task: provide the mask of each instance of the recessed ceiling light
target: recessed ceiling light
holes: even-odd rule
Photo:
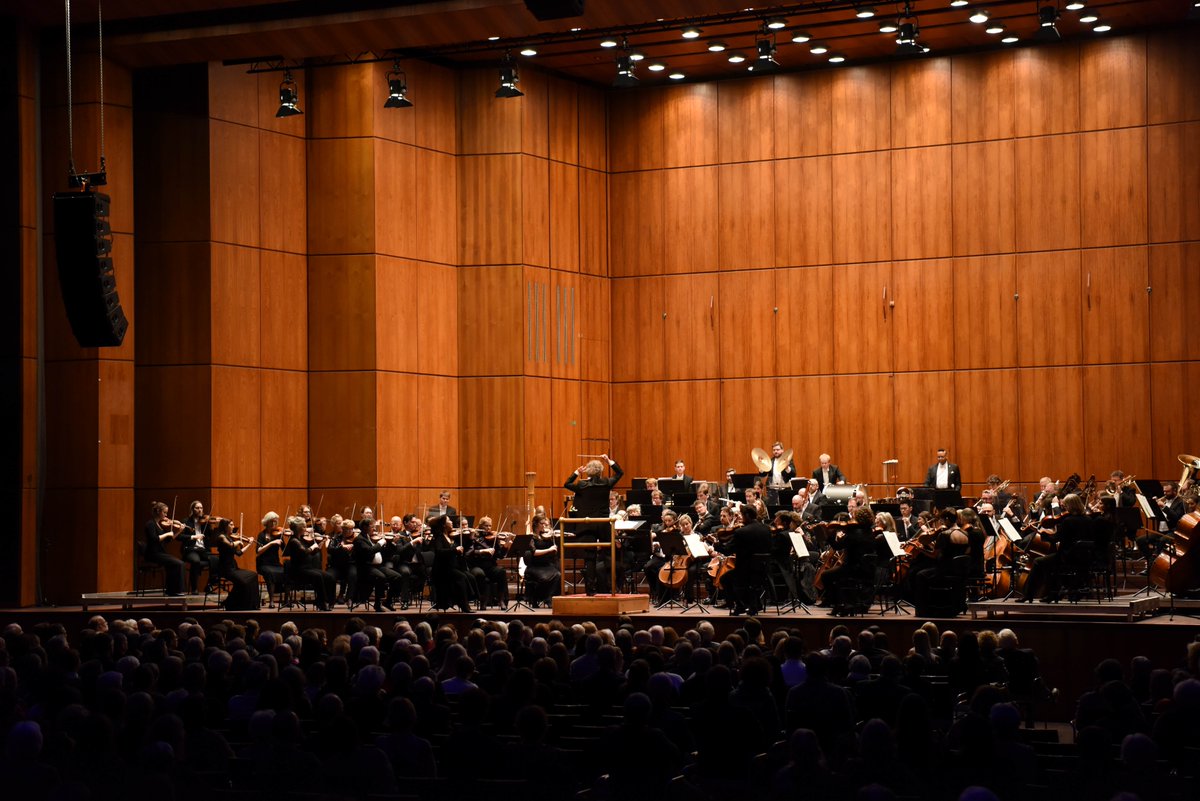
[[[898,29],[898,24],[894,21],[881,21],[879,24],[879,30],[881,33],[888,34],[896,32]]]
[[[583,30],[581,27],[572,27],[571,29],[570,27],[570,32],[579,32]]]
[[[1072,0],[1065,5],[1065,9],[1071,11],[1077,11],[1081,10],[1085,7],[1085,3],[1080,0]]]
[[[970,15],[969,19],[972,23],[981,24],[987,22],[991,14],[986,10],[981,9],[975,11]]]
[[[654,72],[660,72],[666,69],[666,64],[659,62],[653,62],[647,66],[647,70]]]
[[[727,60],[731,63],[737,64],[746,61],[746,55],[739,51],[734,51],[729,53]]]
[[[777,30],[785,28],[787,24],[787,20],[781,17],[774,17],[766,20],[766,27],[773,30]]]
[[[818,41],[819,42],[813,42],[810,47],[810,53],[816,55],[820,55],[829,51],[826,45]]]
[[[686,75],[680,71],[676,71],[669,74],[669,78],[673,80],[682,80]]]
[[[634,50],[628,53],[629,58],[634,62],[639,62],[645,59],[645,55],[642,51]]]
[[[533,56],[537,55],[537,50],[532,47],[526,47],[519,51],[522,56]]]
[[[1004,24],[997,22],[990,22],[985,29],[986,33],[994,35],[997,34],[1002,33],[1006,30],[1006,26]]]
[[[856,7],[855,16],[860,19],[867,19],[875,16],[876,11],[874,7],[867,5]]]
[[[968,0],[951,0],[950,5],[952,7],[962,7],[968,5]]]
[[[1093,12],[1089,12],[1080,16],[1080,22],[1086,24],[1090,24],[1095,22],[1099,19],[1098,15]]]
[[[488,38],[487,36],[487,41],[497,41],[501,38],[498,36],[489,36]]]
[[[811,35],[805,31],[795,31],[792,36],[791,41],[795,43],[805,43],[811,40]]]
[[[1001,39],[1002,43],[1007,44],[1013,44],[1019,41],[1019,37],[1014,33],[1009,33]]]
[[[707,45],[707,49],[711,52],[721,52],[726,50],[727,46],[724,42],[716,41],[712,41]]]
[[[1095,26],[1092,30],[1097,33],[1106,33],[1112,29],[1112,25],[1102,22]]]
[[[831,63],[840,63],[844,62],[846,58],[844,54],[838,53],[834,53],[829,55],[828,60]]]
[[[700,28],[693,26],[688,26],[681,31],[681,36],[686,39],[694,39],[699,37],[702,33]]]
[[[619,43],[616,39],[611,37],[603,38],[599,43],[601,47],[606,48],[610,48],[617,47]]]

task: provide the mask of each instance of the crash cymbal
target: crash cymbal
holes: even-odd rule
[[[751,456],[752,460],[761,473],[771,470],[772,464],[771,458],[764,449],[756,448],[752,449]]]

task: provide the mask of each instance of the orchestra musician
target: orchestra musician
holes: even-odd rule
[[[289,559],[289,569],[291,579],[301,585],[307,586],[313,590],[317,611],[330,611],[332,602],[335,596],[335,584],[333,575],[321,568],[321,549],[325,541],[325,537],[318,537],[313,530],[306,526],[303,518],[293,517],[288,522],[288,527],[291,533],[287,543],[284,547],[283,555]]]
[[[156,501],[151,504],[151,517],[143,527],[143,561],[161,565],[164,571],[165,594],[169,596],[183,596],[184,562],[168,553],[165,548],[165,543],[185,531],[183,524],[170,519],[169,509],[165,503]]]
[[[256,571],[263,576],[267,588],[269,603],[274,606],[274,597],[283,584],[284,569],[280,558],[284,548],[283,535],[279,525],[280,517],[275,511],[268,511],[261,521],[263,528],[256,537]]]
[[[1050,509],[1052,504],[1057,505],[1057,483],[1051,477],[1045,476],[1039,480],[1039,493],[1029,507],[1029,515],[1032,521],[1040,520]]]
[[[668,508],[662,512],[660,524],[653,527],[651,531],[651,552],[648,560],[643,567],[649,596],[657,603],[663,601],[663,591],[659,578],[660,569],[667,564],[673,554],[666,554],[662,547],[660,533],[664,531],[679,532],[679,516],[674,510]]]
[[[240,568],[236,559],[254,544],[254,539],[240,537],[230,519],[222,518],[215,525],[213,541],[217,549],[218,561],[218,575],[230,582],[231,588],[222,605],[224,609],[231,611],[257,610],[260,605],[260,596],[256,572]]]
[[[204,513],[204,507],[201,501],[197,500],[190,505],[191,515],[183,522],[192,530],[180,536],[180,548],[181,558],[188,567],[189,590],[193,595],[198,592],[200,573],[207,569],[209,577],[207,591],[211,591],[218,563],[217,556],[210,551],[210,543],[206,542],[205,536],[208,532],[209,518]]]
[[[778,503],[778,491],[788,488],[790,480],[796,477],[795,462],[789,458],[785,460],[785,452],[782,442],[777,441],[772,444],[771,459],[771,464],[768,470],[760,472],[759,476],[766,479],[768,501],[772,503]]]
[[[574,493],[573,506],[576,514],[581,517],[600,518],[609,516],[609,494],[623,475],[623,469],[605,453],[598,459],[593,459],[577,468],[564,483],[565,488]],[[585,589],[588,595],[611,592],[610,581],[609,548],[585,549],[583,562]],[[606,542],[611,530],[606,524],[586,524],[575,528],[577,542]],[[603,476],[605,461],[611,470],[611,477]],[[677,470],[682,464],[681,460],[677,465]]]
[[[362,511],[361,518],[356,525],[361,536],[370,537],[374,529],[375,523],[373,509],[370,507],[364,507]],[[339,532],[334,532],[336,537]]]
[[[430,508],[427,514],[427,518],[438,516],[445,516],[452,519],[458,517],[459,513],[457,509],[450,504],[451,494],[449,490],[442,490],[439,494],[439,504],[435,507]]]
[[[719,520],[714,511],[715,507],[710,505],[698,497],[693,504],[693,514],[696,520],[694,527],[698,534],[705,535],[718,525]]]
[[[761,595],[766,579],[768,554],[771,546],[771,531],[759,516],[759,510],[752,505],[743,505],[738,508],[744,524],[732,532],[726,551],[736,558],[735,567],[723,575],[722,585],[727,589],[732,606],[731,615],[749,614],[754,616],[761,611]]]
[[[900,519],[896,521],[898,538],[903,542],[907,541],[916,536],[920,529],[919,523],[917,517],[914,513],[912,500],[901,500],[899,504]]]
[[[696,493],[697,501],[704,503],[708,515],[715,517],[719,503],[712,495],[712,488],[708,482],[700,482],[696,487]]]
[[[1163,495],[1155,500],[1160,509],[1158,520],[1157,531],[1146,530],[1145,534],[1137,537],[1135,543],[1138,550],[1146,561],[1146,574],[1148,574],[1150,566],[1161,547],[1174,533],[1185,512],[1185,507],[1182,499],[1178,493],[1178,485],[1173,481],[1162,482]],[[1112,497],[1116,506],[1119,494]]]
[[[961,562],[956,561],[957,557],[969,555],[971,547],[970,537],[959,526],[959,513],[951,508],[940,510],[937,517],[938,527],[933,543],[933,565],[916,572],[914,579],[914,585],[917,602],[919,607],[926,605],[930,598],[930,588],[933,583],[948,578],[965,578],[967,571],[961,567]],[[982,541],[979,551],[982,557]]]
[[[684,460],[678,458],[674,465],[674,472],[671,478],[677,480],[684,482],[684,490],[685,492],[690,490],[693,480],[691,476],[687,475]]]
[[[359,569],[353,556],[355,542],[359,539],[370,540],[369,534],[360,534],[353,520],[342,520],[338,528],[332,531],[333,538],[329,542],[327,548],[327,567],[334,577],[338,587],[338,591],[334,603],[352,605],[357,599],[357,584]]]
[[[1058,601],[1058,576],[1063,561],[1077,543],[1090,539],[1092,527],[1087,517],[1084,502],[1078,494],[1070,493],[1061,500],[1063,514],[1053,519],[1048,518],[1041,522],[1054,525],[1054,530],[1044,527],[1039,529],[1039,534],[1052,540],[1055,546],[1053,552],[1035,560],[1029,573],[1022,602],[1030,603],[1045,585],[1045,592],[1041,598],[1042,603]]]
[[[940,447],[936,453],[936,463],[928,468],[924,487],[959,491],[962,485],[960,471],[958,465],[948,462],[948,450]]]
[[[621,499],[619,494],[613,489],[609,494],[608,516],[614,520],[628,520],[628,515],[627,511],[621,508]]]
[[[825,569],[821,575],[824,589],[824,596],[820,605],[832,607],[837,614],[846,609],[852,600],[844,590],[846,582],[870,579],[870,560],[866,559],[868,554],[874,553],[875,544],[872,532],[874,516],[866,505],[855,509],[852,518],[848,516],[839,525],[835,523],[826,542],[840,561]]]
[[[352,537],[351,556],[356,576],[356,591],[346,598],[353,603],[365,602],[368,590],[374,592],[374,611],[379,612],[385,610],[396,611],[394,603],[401,597],[403,581],[401,574],[387,563],[386,552],[390,544],[387,538],[396,536],[396,528],[401,519],[393,517],[390,532],[374,531],[371,536],[354,535],[354,530],[352,521],[343,521],[344,531],[350,532]]]
[[[454,527],[452,517],[441,515],[432,518],[428,523],[433,544],[433,561],[431,576],[436,608],[446,609],[456,604],[463,613],[470,613],[471,579],[466,569],[465,548],[460,534]]]
[[[733,480],[736,473],[735,469],[731,467],[727,469],[726,476],[726,481],[724,489],[724,496],[728,498],[732,497],[734,493],[739,491],[735,485]]]
[[[401,608],[407,608],[413,596],[420,594],[428,577],[428,568],[433,559],[426,559],[426,555],[432,556],[430,540],[423,535],[423,525],[421,520],[416,514],[407,514],[398,520],[401,531],[397,531],[397,518],[392,518],[393,540],[384,547],[384,561],[386,565],[400,574],[402,583]]]
[[[466,553],[468,569],[476,586],[481,590],[486,587],[490,601],[498,606],[503,602],[507,589],[507,575],[504,567],[498,564],[498,560],[505,556],[507,545],[502,535],[494,531],[492,518],[485,516],[478,521],[476,534],[471,538]]]
[[[550,605],[554,596],[559,593],[561,574],[559,570],[559,559],[558,548],[551,530],[549,519],[543,515],[535,515],[531,522],[531,529],[534,535],[529,548],[524,555],[526,568],[524,576],[526,601],[531,606]]]
[[[1126,481],[1126,474],[1119,469],[1112,472],[1106,486],[1105,493],[1115,498],[1117,507],[1134,507],[1137,503],[1137,490],[1131,481]]]
[[[982,577],[985,572],[985,545],[988,534],[980,520],[977,511],[971,508],[965,508],[958,511],[957,525],[968,538],[969,567],[967,575],[971,577]]]
[[[315,534],[320,535],[333,534],[331,535],[336,536],[340,533],[339,529],[326,530],[326,521],[322,518],[315,518],[311,506],[307,504],[303,504],[299,508],[298,514],[305,522],[306,527],[312,528]]]
[[[832,464],[831,457],[828,453],[823,453],[819,455],[819,465],[812,473],[812,478],[817,481],[819,490],[823,491],[826,486],[833,484],[845,484],[846,480],[845,476],[837,465]]]

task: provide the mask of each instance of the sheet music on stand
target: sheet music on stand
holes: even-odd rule
[[[615,523],[615,527],[617,531],[634,531],[642,527],[646,521],[642,520],[617,520]]]
[[[906,553],[901,546],[896,532],[890,531],[883,531],[884,539],[890,550],[892,558],[898,558]]]
[[[704,544],[699,535],[692,533],[683,537],[689,555],[696,559],[706,559],[709,555],[707,549]]]
[[[1155,519],[1156,517],[1155,511],[1146,496],[1138,492],[1136,496],[1137,501],[1143,512],[1148,519]]]
[[[1014,525],[1011,520],[1006,517],[1004,518],[1000,518],[999,523],[1001,529],[1010,540],[1010,541],[1015,543],[1021,539],[1021,535]]]
[[[797,558],[801,559],[809,557],[810,553],[804,540],[803,532],[798,530],[786,532],[791,542],[794,551]]]

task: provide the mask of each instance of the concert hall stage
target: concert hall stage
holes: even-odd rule
[[[1118,603],[1101,615],[1087,605],[992,602],[995,613],[1008,615],[988,620],[985,610],[976,610],[977,620],[966,614],[952,619],[933,619],[940,629],[959,631],[1012,628],[1023,646],[1035,649],[1048,683],[1062,691],[1058,706],[1041,711],[1052,720],[1070,720],[1077,697],[1091,687],[1092,671],[1101,658],[1114,657],[1127,667],[1132,656],[1145,655],[1158,667],[1172,668],[1184,662],[1186,646],[1200,631],[1200,603],[1177,600],[1173,615],[1164,597],[1156,611],[1127,620],[1126,606]],[[301,628],[318,627],[337,635],[352,616],[387,631],[402,617],[412,623],[427,620],[434,625],[451,624],[464,634],[477,619],[519,620],[529,625],[558,620],[568,625],[588,618],[601,627],[616,627],[621,619],[615,615],[569,616],[542,609],[507,612],[491,609],[469,613],[420,611],[415,607],[393,613],[376,613],[368,609],[321,612],[310,609],[264,609],[253,612],[228,612],[199,606],[203,596],[192,596],[185,610],[180,599],[170,599],[170,606],[145,598],[135,598],[136,607],[123,610],[119,604],[92,597],[87,607],[30,607],[0,611],[0,625],[15,622],[27,627],[45,621],[61,623],[72,633],[81,629],[91,615],[102,614],[110,619],[148,617],[158,626],[174,626],[189,617],[205,625],[224,620],[256,619],[261,627],[276,630],[287,620]],[[866,626],[875,626],[887,635],[890,649],[902,655],[909,648],[912,631],[926,619],[914,617],[911,610],[881,615],[877,604],[869,614],[835,618],[823,607],[778,614],[768,611],[758,616],[768,637],[778,627],[798,629],[809,648],[825,647],[832,626],[846,625],[853,635]],[[627,616],[638,629],[655,625],[670,626],[680,633],[706,619],[712,622],[719,638],[740,627],[745,618],[731,616],[723,609],[652,608],[648,611]],[[1136,601],[1146,607],[1145,596],[1117,596]]]

